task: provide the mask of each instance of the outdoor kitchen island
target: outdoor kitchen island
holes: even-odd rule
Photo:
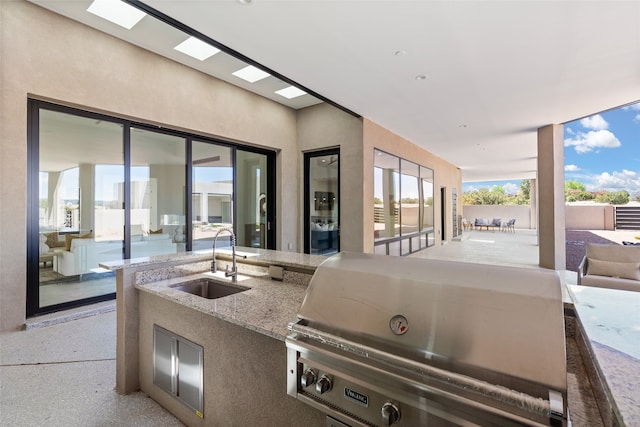
[[[171,287],[196,278],[224,277],[224,271],[231,257],[218,248],[216,252],[219,273],[210,273],[212,251],[177,254],[104,264],[106,268],[116,269],[117,279],[117,309],[116,390],[123,395],[140,389],[189,426],[269,425],[280,426],[323,426],[325,417],[322,413],[286,395],[286,348],[284,344],[288,323],[294,319],[314,270],[327,257],[239,247],[237,264],[239,272],[237,285],[251,289],[217,299],[207,299]],[[178,339],[178,348],[191,349],[198,346],[202,348],[201,408],[179,399],[161,387],[162,381],[154,381],[154,325]],[[282,281],[270,279],[269,266],[276,266],[272,274],[282,274]],[[198,392],[187,389],[188,393],[198,399]],[[156,355],[155,364],[162,365],[162,361]],[[192,372],[192,366],[186,366],[185,370]]]
[[[109,263],[103,266],[117,270],[118,284],[117,391],[125,394],[141,389],[188,425],[295,425],[325,426],[324,414],[286,395],[286,350],[284,342],[288,323],[295,318],[312,274],[325,257],[285,252],[238,248],[240,254],[238,263],[240,274],[238,285],[247,286],[250,290],[219,299],[209,300],[177,290],[173,286],[194,278],[210,276],[211,252],[174,254],[169,256]],[[203,348],[203,410],[198,413],[154,384],[154,325]],[[569,393],[569,407],[572,419],[580,419],[580,407],[573,407]],[[223,271],[230,256],[218,252],[219,269]],[[271,280],[268,266],[283,267],[272,271],[272,275],[282,273],[283,282]],[[621,397],[614,392],[608,398],[614,401]],[[640,384],[629,384],[634,391],[640,389]],[[565,300],[565,308],[573,305],[572,301]],[[588,378],[578,378],[579,383],[588,382]]]

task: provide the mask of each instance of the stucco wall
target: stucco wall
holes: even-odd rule
[[[296,116],[295,111],[152,53],[21,0],[0,2],[1,102],[0,130],[0,331],[19,328],[25,321],[26,288],[27,100],[29,96],[120,117],[124,117],[253,145],[278,149],[277,162],[277,183],[278,243],[297,241],[298,187],[289,183],[297,182],[297,169],[288,166],[298,163]]]
[[[430,168],[434,170],[434,224],[435,244],[439,245],[442,240],[441,217],[440,207],[442,202],[440,194],[441,187],[445,187],[447,198],[445,202],[445,236],[450,239],[453,231],[452,216],[451,189],[456,187],[458,196],[457,211],[456,216],[462,215],[462,175],[460,169],[454,165],[428,152],[409,141],[365,118],[363,122],[363,160],[362,227],[364,252],[372,253],[374,248],[374,149],[378,149]]]
[[[250,145],[273,149],[277,152],[276,181],[277,249],[301,251],[303,239],[302,208],[302,151],[339,146],[341,151],[341,249],[351,251],[373,252],[373,150],[377,148],[434,169],[435,242],[441,241],[440,187],[446,187],[450,199],[451,187],[458,188],[458,214],[462,214],[461,193],[461,172],[453,165],[366,119],[358,119],[329,105],[322,104],[298,112],[56,14],[22,0],[0,1],[0,180],[0,331],[13,330],[24,325],[26,300],[27,168],[27,101],[29,97],[97,112]],[[447,235],[452,236],[451,203],[448,199],[446,218]]]
[[[463,217],[473,223],[476,218],[484,218],[492,220],[494,218],[500,218],[505,221],[516,218],[515,226],[516,228],[527,229],[536,228],[531,225],[531,217],[530,213],[531,209],[530,205],[465,205],[463,208]]]
[[[303,188],[304,173],[303,168],[303,152],[336,147],[340,147],[340,238],[341,250],[363,252],[362,217],[363,206],[361,198],[353,196],[361,194],[363,177],[362,142],[363,135],[362,120],[354,117],[328,104],[321,104],[298,111],[298,120],[299,169],[298,180],[300,198],[297,202],[301,213],[298,225],[299,235],[299,247],[303,248],[304,236],[304,226],[302,215],[304,211]]]
[[[582,205],[565,205],[565,212],[566,230],[615,230],[614,223],[615,211],[614,206],[608,205],[592,205],[588,206]]]

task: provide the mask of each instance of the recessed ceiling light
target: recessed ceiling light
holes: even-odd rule
[[[402,50],[399,50],[395,52],[395,56],[402,56],[406,54],[406,51]]]
[[[186,54],[201,61],[203,61],[221,51],[210,44],[204,42],[196,37],[190,37],[175,47],[174,49]]]
[[[293,86],[290,86],[283,89],[274,92],[288,99],[290,99],[298,97],[306,94],[307,93]]]
[[[252,0],[237,0],[237,2],[242,4],[247,5],[252,4]]]
[[[243,68],[232,73],[234,75],[238,77],[251,83],[258,81],[270,76],[270,74],[263,71],[253,66],[249,65],[249,66]]]
[[[462,128],[467,128],[467,125],[465,124],[460,124],[459,127]]]
[[[87,11],[102,18],[128,29],[130,29],[138,23],[146,14],[142,11],[134,7],[119,0],[94,0],[88,8]]]
[[[425,80],[427,77],[426,75],[420,74],[415,77],[415,79],[421,81],[421,80]]]

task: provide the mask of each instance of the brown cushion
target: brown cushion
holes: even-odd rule
[[[65,242],[59,240],[59,236],[58,232],[51,232],[49,233],[44,233],[44,236],[46,236],[46,241],[44,242],[49,248],[60,247],[65,246]]]
[[[149,234],[163,234],[163,229],[161,228],[157,230],[149,230]]]
[[[84,235],[78,235],[66,234],[65,237],[65,249],[66,251],[70,251],[72,241],[75,239],[80,238],[92,238],[92,233],[88,233]]]
[[[640,280],[640,262],[624,262],[604,261],[596,259],[588,259],[588,275],[594,275],[616,277],[635,280]]]

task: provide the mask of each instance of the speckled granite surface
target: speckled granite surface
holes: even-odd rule
[[[640,292],[580,286],[568,286],[573,301],[580,327],[583,331],[594,359],[594,363],[612,398],[612,406],[613,416],[624,426],[640,426]]]
[[[248,264],[269,265],[274,265],[299,269],[313,270],[324,261],[327,257],[319,255],[300,254],[300,253],[243,247],[237,247],[237,251],[243,253],[247,254],[247,256],[238,256],[238,261]],[[115,261],[100,264],[101,267],[113,270],[134,266],[144,266],[161,265],[164,263],[173,261],[192,262],[210,261],[212,258],[212,250],[203,250],[192,252],[182,252],[171,254]],[[216,252],[217,259],[231,259],[230,251],[225,249],[221,249]]]
[[[238,285],[249,287],[250,289],[236,294],[216,299],[207,299],[178,290],[172,287],[186,281],[206,277],[217,277],[228,284],[230,280],[219,278],[225,274],[220,272],[215,274],[209,273],[203,273],[136,285],[140,291],[152,293],[202,312],[283,341],[288,333],[287,324],[294,320],[306,291],[306,285],[302,284],[276,281],[263,277],[255,277],[240,275],[238,279]]]

